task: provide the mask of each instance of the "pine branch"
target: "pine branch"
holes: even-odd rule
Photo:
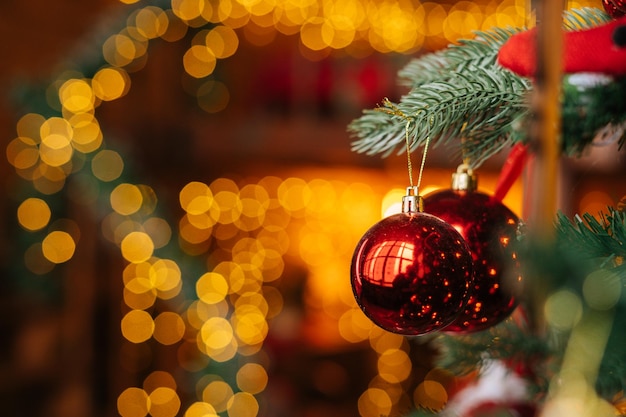
[[[581,259],[596,260],[603,266],[613,262],[617,271],[626,274],[626,265],[623,261],[626,256],[626,212],[616,210],[610,207],[607,214],[602,214],[603,222],[601,223],[593,216],[587,213],[571,222],[562,212],[557,215],[556,229],[560,245]]]
[[[458,45],[452,45],[447,49],[425,55],[408,63],[398,74],[400,84],[413,88],[433,82],[449,80],[451,73],[459,72],[465,67],[476,67],[487,68],[495,65],[497,52],[501,45],[512,35],[522,30],[515,28],[495,28],[490,31],[476,31],[476,39],[460,40]]]
[[[613,19],[606,12],[598,8],[584,7],[582,8],[569,10],[564,13],[563,27],[567,30],[581,30],[610,22]]]
[[[353,143],[353,151],[371,154],[381,153],[387,156],[399,147],[402,151],[406,141],[405,130],[406,122],[410,120],[409,135],[412,144],[411,151],[423,145],[429,138],[434,147],[441,143],[447,144],[461,137],[466,140],[458,150],[460,154],[478,164],[512,142],[516,136],[510,134],[513,130],[511,123],[524,116],[526,111],[525,98],[530,85],[529,81],[498,67],[468,67],[460,66],[460,71],[448,72],[446,81],[434,81],[413,90],[401,99],[400,104],[386,103],[379,109],[372,111],[365,111],[362,117],[352,122],[347,129],[360,139]]]
[[[532,90],[532,82],[499,66],[496,59],[499,47],[522,28],[496,28],[488,31],[478,32],[475,39],[463,40],[447,49],[424,55],[412,61],[399,72],[400,83],[411,87],[410,92],[401,98],[399,103],[390,105],[397,111],[391,111],[388,105],[376,110],[365,110],[362,116],[349,124],[348,130],[353,140],[353,151],[370,155],[379,154],[385,157],[396,151],[403,152],[405,144],[405,128],[408,120],[412,122],[409,130],[412,150],[424,145],[428,137],[434,145],[456,143],[456,152],[468,160],[472,167],[476,167],[508,145],[525,140],[524,125],[530,111],[527,97]],[[622,99],[626,94],[626,81],[622,80],[611,85],[589,90],[564,89],[563,132],[563,153],[577,155],[594,140],[601,128],[611,126],[619,133],[626,122],[626,105]],[[584,8],[565,12],[563,26],[566,30],[582,30],[608,22],[612,18],[600,9]],[[617,139],[621,147],[626,140],[626,134]]]
[[[442,350],[442,354],[438,361],[438,365],[458,375],[465,375],[493,360],[503,360],[514,366],[528,367],[527,372],[535,365],[541,364],[541,358],[552,357],[555,353],[547,339],[533,336],[528,330],[509,319],[493,327],[481,332],[465,335],[440,335],[438,339]],[[538,376],[542,374],[535,369],[533,373]]]

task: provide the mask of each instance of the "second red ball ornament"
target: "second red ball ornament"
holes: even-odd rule
[[[515,250],[519,221],[516,215],[496,198],[478,191],[476,178],[466,165],[461,165],[453,176],[451,189],[442,190],[427,194],[424,198],[424,210],[441,218],[459,231],[469,246],[473,259],[474,280],[470,290],[470,297],[462,312],[444,331],[454,333],[461,333],[481,331],[498,323],[508,317],[517,305],[516,294],[520,291],[521,279],[521,269]]]
[[[604,9],[612,18],[616,19],[626,15],[626,0],[602,0],[602,5]]]
[[[391,332],[407,335],[420,335],[445,328],[456,319],[466,303],[472,279],[472,258],[468,247],[461,235],[451,225],[436,217],[421,211],[421,199],[417,192],[417,187],[409,187],[403,201],[403,212],[390,216],[377,223],[368,230],[358,243],[353,256],[351,268],[351,283],[356,300],[363,312],[377,325]]]

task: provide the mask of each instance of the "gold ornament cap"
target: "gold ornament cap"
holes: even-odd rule
[[[452,174],[451,188],[456,191],[475,191],[477,188],[477,176],[473,174],[472,169],[466,164],[462,164],[458,166],[458,167],[456,172]]]
[[[402,199],[402,213],[409,214],[418,213],[423,212],[423,198],[419,195],[419,191],[417,186],[409,186],[406,190],[406,195]]]

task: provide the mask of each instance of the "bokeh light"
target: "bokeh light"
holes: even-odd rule
[[[120,353],[120,365],[126,370],[145,369],[124,359],[139,351],[149,359],[152,345],[172,346],[181,371],[205,373],[198,383],[198,399],[187,406],[172,374],[155,371],[144,380],[143,388],[125,388],[117,398],[117,411],[122,417],[167,416],[203,416],[255,417],[269,381],[264,345],[274,326],[290,321],[290,302],[280,290],[290,261],[307,272],[301,299],[310,318],[320,325],[308,330],[314,343],[336,346],[368,343],[376,357],[375,375],[357,403],[361,417],[391,415],[403,397],[412,397],[415,404],[435,409],[447,400],[446,388],[440,381],[426,380],[412,392],[405,392],[413,366],[405,338],[376,329],[355,304],[345,270],[355,243],[369,226],[380,219],[382,192],[356,175],[329,181],[342,175],[332,172],[306,176],[297,172],[238,183],[229,178],[189,182],[179,190],[180,218],[171,223],[158,215],[156,193],[150,187],[129,182],[123,154],[106,147],[96,112],[101,104],[125,97],[131,86],[130,74],[145,62],[150,40],[159,38],[168,42],[186,40],[178,66],[190,77],[197,79],[194,95],[200,109],[210,114],[226,110],[231,99],[229,85],[214,78],[220,61],[236,54],[243,42],[265,46],[281,35],[296,36],[304,56],[313,59],[330,54],[363,56],[373,53],[413,54],[446,46],[462,38],[473,37],[473,31],[498,26],[523,26],[527,20],[524,0],[506,0],[495,3],[372,0],[224,1],[172,0],[169,10],[153,6],[136,7],[120,31],[107,36],[100,51],[105,62],[91,77],[76,72],[66,73],[50,86],[47,99],[59,116],[28,113],[17,122],[16,137],[7,144],[5,155],[20,177],[32,182],[40,197],[26,197],[18,205],[17,216],[20,226],[30,233],[44,230],[45,238],[28,246],[23,256],[27,269],[41,276],[73,258],[78,240],[76,234],[50,226],[53,211],[46,197],[61,192],[72,175],[73,201],[110,207],[111,213],[103,214],[100,231],[107,241],[117,246],[124,261],[121,333],[127,343]],[[578,321],[583,303],[600,310],[611,309],[616,300],[602,296],[598,285],[616,286],[612,277],[591,277],[585,282],[584,299],[567,292],[553,294],[546,305],[546,315],[554,326],[568,330]],[[172,250],[202,261],[191,273],[184,261],[162,254]],[[206,370],[226,362],[237,369],[228,380]],[[393,190],[383,204],[383,211],[396,204],[404,190]],[[585,207],[607,196],[590,195]],[[564,317],[562,310],[575,313]],[[131,5],[136,0],[120,0]]]
[[[44,228],[48,223],[51,217],[51,211],[47,203],[43,200],[39,198],[26,198],[19,206],[17,210],[17,217],[19,224],[27,230],[34,231]]]

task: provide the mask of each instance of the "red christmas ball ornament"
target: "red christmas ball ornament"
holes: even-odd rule
[[[517,304],[516,294],[521,290],[521,269],[514,246],[517,236],[519,218],[497,199],[476,190],[476,177],[466,170],[466,166],[462,165],[453,177],[452,189],[448,189],[434,192],[424,197],[424,210],[442,219],[458,230],[470,248],[473,260],[473,282],[470,288],[469,299],[462,312],[444,331],[452,333],[466,333],[480,331],[499,323],[511,314]]]
[[[612,18],[616,19],[626,15],[626,0],[602,0],[602,4],[604,9]]]
[[[367,231],[358,243],[353,256],[351,268],[351,283],[356,300],[363,311],[375,324],[388,331],[405,335],[420,335],[441,329],[452,323],[462,310],[467,301],[472,278],[472,258],[468,247],[462,237],[451,225],[432,215],[420,212],[420,197],[409,193],[403,200],[403,212],[388,217],[378,222]]]

